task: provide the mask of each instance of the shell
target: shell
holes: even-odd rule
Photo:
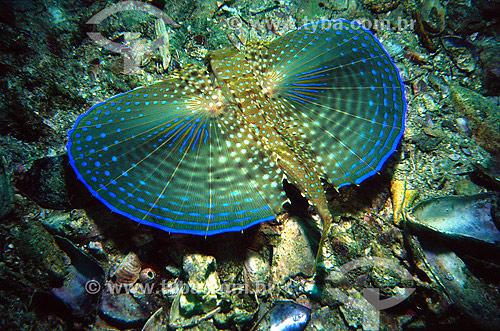
[[[309,322],[311,315],[311,310],[304,306],[298,304],[292,301],[280,301],[272,309],[268,310],[265,314],[252,329],[252,331],[265,331],[269,330],[284,331],[300,331],[304,330]]]
[[[477,278],[460,257],[452,251],[448,250],[447,246],[434,240],[424,239],[426,240],[419,239],[421,247],[416,247],[417,255],[422,255],[425,261],[425,265],[423,269],[431,279],[435,279],[447,296],[458,309],[471,317],[482,329],[499,329],[500,325],[500,316],[498,312],[500,309],[500,298],[497,291],[492,287],[484,283],[481,279]],[[468,246],[466,250],[471,250]]]
[[[495,206],[498,205],[499,197],[494,194],[485,193],[469,196],[454,196],[437,198],[424,201],[412,209],[408,219],[410,227],[416,232],[433,234],[440,238],[452,240],[460,243],[461,247],[468,247],[468,253],[472,254],[475,250],[471,249],[473,244],[477,244],[485,247],[494,248],[500,241],[500,232],[495,224]]]
[[[455,119],[455,123],[456,123],[461,134],[467,134],[470,130],[468,126],[467,121],[465,118],[461,118],[461,117]]]
[[[153,269],[149,268],[145,268],[141,270],[139,276],[139,281],[142,283],[151,283],[155,281],[156,277],[156,273]]]
[[[500,191],[500,161],[490,160],[484,164],[476,163],[471,164],[474,169],[475,174],[485,183],[485,187],[491,187],[493,190]]]
[[[98,303],[104,282],[105,274],[103,269],[93,257],[88,255],[65,238],[56,236],[56,242],[58,246],[67,256],[71,264],[68,267],[68,273],[65,277],[62,286],[51,290],[51,293],[64,303],[63,304],[71,310],[73,316],[77,318],[84,318],[95,314],[95,308]]]
[[[155,29],[155,33],[158,39],[162,37],[162,43],[159,47],[159,51],[162,60],[159,72],[161,73],[166,72],[170,64],[171,58],[171,54],[169,50],[170,44],[168,33],[165,23],[162,19],[156,19],[154,25]]]
[[[248,250],[246,260],[245,258],[244,266],[245,280],[249,282],[250,287],[257,292],[261,289],[265,289],[270,276],[270,266],[263,256],[257,252],[253,250]]]
[[[418,195],[418,191],[411,189],[407,189],[406,185],[406,181],[400,180],[394,180],[391,186],[391,190],[393,209],[393,220],[396,225],[399,225],[405,214],[407,209],[411,205]]]
[[[144,326],[141,331],[167,331],[168,329],[168,321],[169,317],[167,312],[163,308],[159,308],[148,320]]]
[[[437,34],[441,33],[445,28],[445,19],[446,13],[445,9],[438,0],[425,0],[422,4],[420,11],[422,22],[425,27],[427,31]]]
[[[141,264],[140,260],[136,254],[131,251],[121,262],[111,275],[111,279],[116,283],[121,284],[126,284],[131,285],[135,283],[139,278],[141,270]]]

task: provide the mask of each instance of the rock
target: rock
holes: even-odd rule
[[[478,58],[478,54],[476,49],[474,45],[469,41],[460,37],[452,36],[442,37],[442,43],[452,60],[459,69],[468,73],[470,73],[475,70]]]
[[[474,5],[478,7],[484,17],[485,18],[490,19],[499,17],[494,13],[498,13],[500,10],[500,1],[498,0],[480,0],[476,2],[474,2]]]
[[[283,226],[284,229],[281,235],[281,240],[276,248],[274,255],[274,259],[271,271],[273,282],[278,285],[282,285],[289,279],[299,274],[308,275],[312,269],[315,259],[315,249],[312,249],[308,239],[305,235],[305,231],[295,218],[287,218]]]
[[[51,232],[63,237],[67,238],[75,242],[85,242],[92,238],[92,239],[99,238],[102,236],[99,230],[93,221],[87,215],[84,210],[73,210],[70,212],[59,212],[55,211],[46,217],[40,218],[41,223]]]
[[[68,157],[66,154],[52,157],[47,157],[36,160],[22,179],[15,184],[22,193],[34,201],[40,206],[44,208],[62,210],[67,210],[88,204],[90,200],[90,193],[84,189],[83,184],[80,184],[69,165]]]
[[[427,109],[427,115],[430,111],[430,113],[435,113],[440,107],[434,100],[432,96],[428,93],[423,93],[422,96],[422,103],[424,104],[426,111]],[[422,85],[425,83],[420,83],[422,87]],[[432,130],[436,130],[438,129],[434,129]]]
[[[468,144],[463,143],[463,144],[460,145],[460,150],[464,155],[468,157],[472,156],[472,154],[468,147],[469,147]]]
[[[412,137],[410,137],[410,142],[416,144],[419,149],[423,152],[428,153],[437,149],[439,144],[443,139],[443,137],[435,137],[428,135],[424,133],[420,133]]]
[[[233,314],[232,313],[233,322],[238,325],[241,324],[245,323],[249,321],[253,318],[254,314],[254,312],[249,311],[245,309],[242,308],[244,307],[234,307]]]
[[[13,28],[16,28],[16,19],[13,8],[10,4],[6,2],[2,2],[1,7],[0,22],[9,26]]]
[[[257,252],[253,250],[248,250],[246,258],[244,262],[244,272],[246,281],[250,284],[251,288],[258,294],[263,294],[268,286],[267,282],[268,282],[270,275],[270,267],[268,262],[262,255]]]
[[[68,162],[67,157],[59,156],[49,157],[36,160],[30,168],[24,178],[17,183],[17,187],[27,196],[43,208],[65,210],[71,209],[65,181],[65,172],[63,164]]]
[[[341,316],[333,310],[326,306],[313,312],[311,319],[310,326],[312,327],[311,330],[339,330],[345,327],[344,322]]]
[[[154,303],[150,295],[146,295],[139,300],[135,298],[123,288],[122,289],[121,293],[113,293],[107,289],[114,286],[108,282],[106,285],[106,290],[102,292],[102,294],[99,309],[99,316],[104,320],[111,324],[120,328],[138,328],[142,327],[158,307]]]
[[[214,257],[200,254],[189,254],[184,257],[183,264],[183,269],[187,276],[188,284],[190,289],[189,293],[183,294],[180,299],[181,309],[188,315],[202,312],[206,313],[216,308],[218,303],[217,292],[221,286],[219,277],[216,268],[216,262]]]
[[[1,218],[10,212],[12,208],[13,197],[12,196],[12,189],[7,175],[4,168],[3,164],[0,159],[0,218]]]
[[[400,2],[400,0],[363,0],[363,2],[364,6],[368,8],[370,10],[375,13],[384,13],[394,9],[399,6]]]
[[[458,195],[470,195],[477,194],[481,192],[482,188],[474,183],[468,179],[461,179],[456,182],[454,186],[455,194]]]
[[[494,155],[500,156],[500,108],[492,102],[478,93],[454,83],[450,88],[450,96],[454,109],[460,114],[468,119],[469,126],[472,132],[473,136],[479,143],[482,147]]]
[[[402,285],[404,281],[401,274],[399,273],[397,268],[393,269],[386,266],[374,266],[372,270],[369,273],[369,281],[371,286],[378,289],[380,296],[385,297],[396,297],[401,295]],[[393,265],[398,265],[398,263],[394,261]]]
[[[482,74],[483,87],[488,90],[487,95],[498,95],[500,92],[500,43],[491,43],[486,37],[485,40],[481,42],[479,46],[481,49],[479,56],[481,63],[484,67]]]
[[[45,290],[50,290],[51,288],[60,286],[65,278],[69,271],[69,264],[66,255],[56,244],[54,239],[44,227],[35,220],[23,221],[20,225],[11,229],[11,234],[14,238],[14,247],[21,261],[24,276],[38,288]]]
[[[297,20],[299,26],[308,22],[315,21],[324,16],[331,11],[341,11],[347,9],[349,6],[349,0],[326,0],[322,1],[310,0],[304,0],[300,2],[300,10],[297,10],[296,14],[294,15]]]
[[[485,31],[488,27],[489,23],[482,17],[476,1],[475,0],[474,5],[467,5],[458,1],[454,1],[446,4],[447,17],[447,24],[455,34],[462,36],[469,36],[474,33],[480,31]]]
[[[256,322],[254,318],[256,313],[259,309],[257,302],[254,300],[249,300],[249,295],[247,291],[230,291],[223,289],[221,295],[221,299],[219,305],[221,309],[218,313],[214,314],[213,319],[215,325],[220,329],[235,329],[235,325],[240,326],[248,325],[248,327]],[[245,326],[241,329],[247,329]]]
[[[349,0],[328,0],[326,1],[322,1],[324,7],[332,11],[340,11],[347,10],[349,6]]]
[[[379,312],[363,297],[361,293],[360,293],[354,289],[347,290],[349,300],[345,304],[340,306],[339,308],[348,326],[355,329],[372,330],[378,329],[379,325],[378,324],[379,320],[378,316]]]
[[[65,278],[62,287],[52,288],[51,292],[67,306],[72,312],[74,317],[87,320],[91,320],[95,317],[101,290],[101,285],[104,284],[104,271],[95,260],[78,249],[69,241],[61,237],[56,240],[63,251],[68,255],[70,264],[69,273]],[[94,285],[89,287],[92,282]]]
[[[457,127],[453,121],[446,119],[444,119],[441,124],[442,129],[443,128],[446,128],[455,133],[457,133],[459,132],[459,128],[457,128]]]

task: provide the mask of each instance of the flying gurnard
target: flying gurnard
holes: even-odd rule
[[[94,106],[79,118],[69,134],[68,151],[71,165],[79,178],[96,197],[112,210],[135,221],[168,231],[206,236],[229,231],[240,231],[258,223],[274,219],[287,199],[282,187],[284,178],[297,187],[316,209],[323,223],[323,231],[316,262],[333,220],[325,194],[325,186],[327,182],[338,188],[351,184],[359,184],[379,171],[396,148],[403,134],[406,109],[404,86],[394,63],[379,41],[372,33],[353,22],[324,20],[306,25],[266,44],[261,43],[251,44],[244,52],[230,47],[209,53],[206,68],[188,66],[172,73],[166,80],[118,95]]]

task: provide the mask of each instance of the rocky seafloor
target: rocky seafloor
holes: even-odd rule
[[[105,37],[134,50],[133,67],[124,66],[124,55],[94,42],[87,34],[93,29],[87,20],[116,1],[5,1],[0,1],[0,246],[0,330],[278,330],[411,329],[500,329],[499,197],[500,185],[500,30],[498,0],[442,1],[437,0],[249,1],[146,1],[169,15],[169,20],[161,27],[147,11],[118,12],[102,22],[99,29]],[[98,101],[166,77],[170,72],[192,63],[202,66],[207,52],[226,46],[244,47],[254,41],[271,40],[307,22],[339,18],[385,23],[371,27],[394,59],[405,84],[408,109],[406,132],[399,148],[380,174],[359,185],[327,190],[331,210],[340,216],[337,227],[346,240],[327,240],[328,249],[336,253],[324,258],[315,282],[308,277],[321,233],[312,221],[315,212],[291,190],[290,201],[276,221],[260,224],[242,232],[203,237],[165,233],[114,214],[92,197],[70,169],[66,152],[67,134],[77,117]],[[161,33],[168,39],[168,46],[150,51],[147,44]],[[287,328],[279,328],[279,322],[287,318],[293,321]]]

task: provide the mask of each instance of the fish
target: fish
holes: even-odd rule
[[[407,105],[403,84],[398,69],[379,40],[370,32],[357,23],[341,19],[309,23],[267,43],[252,42],[239,50],[233,47],[219,49],[208,54],[205,68],[191,65],[175,71],[162,81],[121,94],[93,106],[77,120],[69,135],[67,147],[70,163],[76,174],[94,196],[113,211],[135,221],[170,232],[205,236],[234,231],[241,231],[262,222],[274,220],[287,200],[283,187],[284,179],[296,186],[316,209],[324,225],[319,247],[323,245],[333,220],[325,193],[326,182],[337,188],[352,184],[357,185],[379,172],[396,149],[404,132]]]

